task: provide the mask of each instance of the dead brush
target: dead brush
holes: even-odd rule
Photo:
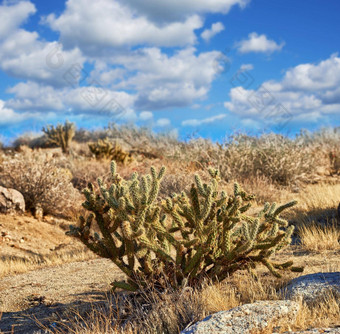
[[[58,162],[51,154],[47,154],[41,151],[25,151],[12,157],[7,155],[1,166],[0,173],[0,184],[5,187],[15,189],[21,193],[25,199],[26,209],[34,212],[38,207],[42,208],[44,214],[61,215],[67,217],[68,212],[71,208],[80,207],[81,194],[72,186],[71,180],[72,176],[68,169],[58,167]]]

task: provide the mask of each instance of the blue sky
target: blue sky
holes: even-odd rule
[[[336,0],[321,1],[265,0],[123,0],[14,1],[8,0],[0,4],[0,124],[3,140],[8,140],[23,132],[39,132],[43,125],[71,120],[76,122],[78,127],[95,128],[105,126],[109,121],[149,126],[156,131],[169,131],[184,138],[193,134],[219,140],[232,132],[243,131],[253,134],[270,131],[292,135],[302,128],[313,130],[323,126],[340,126],[340,22],[338,18],[340,11],[340,2]]]

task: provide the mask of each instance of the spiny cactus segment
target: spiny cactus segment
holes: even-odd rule
[[[66,121],[64,125],[60,124],[59,124],[55,127],[49,124],[46,128],[44,127],[43,126],[42,131],[46,134],[48,142],[62,148],[62,152],[67,154],[69,151],[70,146],[73,136],[74,138],[75,132],[75,124],[68,121]]]
[[[99,139],[96,143],[92,143],[88,144],[89,150],[90,148],[91,153],[95,155],[96,159],[110,159],[125,165],[133,160],[131,153],[127,152],[124,151],[121,147],[121,146],[116,143],[113,143],[107,138],[103,139]]]
[[[221,281],[239,269],[246,269],[253,273],[258,263],[266,266],[271,273],[279,278],[279,270],[301,271],[301,268],[294,268],[292,262],[274,263],[269,258],[274,254],[290,243],[293,226],[288,227],[288,222],[279,216],[282,211],[293,206],[296,202],[290,202],[281,206],[266,203],[263,209],[255,216],[246,215],[254,197],[245,193],[238,184],[235,184],[233,194],[229,195],[218,190],[219,174],[217,170],[209,170],[211,180],[209,184],[203,183],[199,176],[195,176],[190,192],[178,194],[159,203],[157,196],[160,184],[165,172],[164,166],[158,173],[152,166],[150,175],[139,177],[135,172],[129,180],[123,180],[116,172],[116,163],[111,163],[112,183],[109,187],[98,179],[99,191],[95,191],[92,183],[84,192],[86,200],[82,205],[92,213],[86,219],[82,216],[78,227],[72,226],[70,233],[77,237],[88,247],[99,256],[111,259],[128,277],[127,282],[114,282],[112,287],[135,291],[141,287],[150,285],[161,289],[170,284],[174,289],[184,285],[192,286],[201,282],[203,278],[209,277],[214,281]],[[93,233],[93,222],[98,225],[101,234]]]

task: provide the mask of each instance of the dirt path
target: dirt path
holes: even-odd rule
[[[39,328],[36,323],[32,318],[36,318],[47,327],[53,327],[53,322],[63,315],[62,314],[75,308],[83,308],[90,307],[92,302],[98,302],[104,299],[105,292],[110,288],[110,282],[116,279],[123,279],[123,276],[116,266],[108,259],[97,259],[84,262],[76,262],[62,265],[55,267],[45,268],[23,274],[6,277],[0,280],[0,313],[3,312],[0,322],[0,333],[39,333]],[[10,331],[14,328],[13,332]]]

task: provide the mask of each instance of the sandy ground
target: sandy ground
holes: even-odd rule
[[[125,278],[111,260],[95,258],[87,261],[66,263],[55,266],[46,267],[20,274],[16,274],[0,278],[0,313],[2,317],[0,321],[0,333],[23,333],[28,334],[45,332],[40,330],[39,323],[52,330],[56,323],[65,320],[73,309],[85,312],[95,304],[106,303],[106,294],[110,288],[110,282]],[[35,256],[47,256],[55,253],[60,250],[72,252],[76,252],[82,249],[82,245],[75,239],[65,235],[69,222],[64,221],[53,218],[47,218],[41,222],[29,216],[10,216],[0,215],[0,259],[5,260],[12,257],[20,259]],[[277,261],[285,261],[292,258],[296,265],[305,265],[305,274],[332,271],[340,271],[340,251],[331,251],[320,253],[312,253],[304,251],[297,245],[293,245],[278,256]],[[296,273],[291,276],[296,277]]]
[[[0,280],[0,310],[4,311],[0,324],[0,330],[5,333],[10,332],[14,327],[14,333],[34,333],[34,331],[39,330],[36,319],[47,327],[53,327],[54,321],[60,321],[66,314],[74,309],[78,309],[83,311],[91,306],[93,302],[97,303],[105,299],[105,294],[110,288],[110,283],[115,279],[123,279],[123,276],[117,268],[110,260],[104,259],[96,259],[84,262],[77,262],[61,265],[56,267],[44,268],[27,273],[6,277]]]

